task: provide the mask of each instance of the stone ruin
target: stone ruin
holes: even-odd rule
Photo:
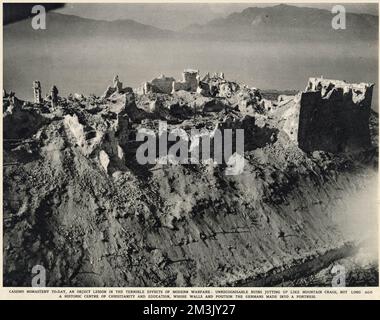
[[[172,77],[167,77],[163,75],[159,76],[159,77],[152,80],[144,83],[142,87],[137,92],[141,94],[156,93],[161,93],[170,94],[174,92],[182,90],[190,92],[196,92],[198,88],[199,80],[199,70],[185,69],[182,74],[182,81],[177,81]]]
[[[198,87],[199,77],[199,71],[197,70],[189,69],[185,69],[182,75],[183,77],[182,81],[175,81],[173,84],[173,92],[181,90],[192,92],[196,92]]]
[[[322,77],[318,78],[310,78],[306,89],[295,98],[295,104],[284,114],[285,122],[284,129],[288,134],[292,140],[296,141],[301,149],[308,152],[319,150],[335,153],[351,151],[369,148],[371,145],[369,125],[369,119],[371,108],[372,95],[374,84],[363,83],[355,84],[351,84],[344,81],[325,79]]]
[[[283,129],[289,136],[291,140],[295,141],[302,150],[309,152],[319,150],[335,153],[365,149],[371,147],[369,123],[372,95],[374,84],[365,83],[353,84],[344,81],[319,78],[309,78],[306,89],[295,97],[287,96],[279,96],[281,110],[284,121]],[[199,101],[203,102],[203,112],[220,111],[225,107],[223,103],[211,99],[227,98],[230,104],[238,106],[239,110],[244,113],[265,113],[265,101],[258,89],[246,87],[225,79],[223,73],[210,75],[209,72],[201,79],[198,70],[187,69],[183,73],[183,81],[177,81],[172,77],[161,76],[145,83],[141,94],[152,93],[174,94],[177,100],[181,98],[191,100],[193,91],[198,93],[197,97],[193,102],[194,106]],[[134,93],[130,87],[124,88],[117,75],[113,80],[113,86],[108,87],[102,98],[108,98],[116,93]],[[50,101],[52,108],[58,105],[58,88],[54,85],[45,100]],[[38,80],[33,82],[34,98],[34,103],[42,103],[41,84]],[[159,103],[155,100],[152,107]],[[290,106],[283,110],[284,105]],[[186,94],[191,96],[180,96]]]
[[[200,77],[199,70],[185,69],[182,75],[183,79],[181,81],[177,81],[172,77],[167,77],[163,75],[148,82],[145,82],[141,88],[137,89],[137,93],[140,94],[156,93],[171,94],[179,91],[196,92],[204,96],[219,97],[224,97],[229,98],[240,89],[239,85],[237,83],[225,80],[223,72],[219,73],[214,73],[211,77],[208,72],[203,78]]]
[[[164,75],[159,76],[161,77],[155,78],[149,82],[145,82],[143,86],[143,94],[152,93],[158,93],[171,94],[173,89],[173,84],[176,80],[172,77],[167,77]]]
[[[119,76],[117,75],[116,75],[113,80],[113,86],[108,86],[106,90],[101,97],[103,99],[109,98],[112,94],[117,93],[127,93],[132,92],[132,88],[128,87],[123,88],[123,83],[119,80]]]
[[[116,92],[120,93],[122,90],[122,82],[119,81],[119,79],[118,75],[116,75],[113,80],[113,87],[116,91]]]
[[[51,96],[50,94],[51,100],[51,106],[53,107],[57,106],[58,100],[58,93],[59,93],[57,88],[54,84],[53,87],[51,89]]]
[[[37,80],[33,82],[34,101],[34,103],[42,103],[42,94],[40,81]]]
[[[144,82],[142,89],[138,90],[139,94],[158,93],[171,94],[171,93],[182,90],[190,92],[196,92],[198,88],[199,80],[199,70],[185,69],[182,75],[183,79],[181,81],[177,81],[172,77],[167,77],[163,75],[148,82]]]
[[[4,88],[3,90],[3,116],[8,113],[8,110],[10,113],[12,109],[21,107],[22,103],[22,102],[17,99],[15,95],[15,92],[11,91],[8,94]]]
[[[46,94],[45,100],[42,96],[42,92],[41,85],[40,81],[36,80],[34,81],[33,82],[33,87],[34,103],[38,104],[42,104],[45,101],[50,101],[51,105],[51,107],[56,107],[58,102],[58,95],[59,91],[55,85],[53,85],[50,91],[50,94]]]
[[[215,73],[211,76],[207,73],[199,82],[199,88],[202,89],[197,91],[203,95],[216,97],[220,97],[229,98],[241,88],[236,82],[226,80],[223,72],[219,73],[219,74]]]

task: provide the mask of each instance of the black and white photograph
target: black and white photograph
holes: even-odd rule
[[[377,3],[258,3],[254,2],[192,3],[19,3],[3,2],[2,241],[2,287],[147,288],[195,288],[374,287],[379,287],[378,188],[379,19]]]

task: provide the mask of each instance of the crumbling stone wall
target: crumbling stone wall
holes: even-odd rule
[[[172,90],[173,82],[176,80],[172,77],[166,77],[163,75],[162,75],[158,78],[156,78],[151,81],[151,84],[159,90],[160,92],[170,94]]]
[[[358,84],[350,84],[343,81],[332,80],[320,78],[310,78],[306,90],[298,95],[294,105],[295,110],[290,109],[285,115],[286,121],[284,129],[292,139],[297,141],[300,148],[306,151],[322,150],[334,153],[352,151],[371,147],[369,125],[369,120],[373,88],[373,84],[362,83]]]
[[[199,72],[198,70],[186,69],[183,73],[183,80],[181,81],[177,81],[173,82],[173,88],[172,86],[173,91],[177,91],[181,90],[193,92],[196,92],[198,87],[199,77]]]
[[[101,97],[102,99],[106,99],[111,97],[113,94],[118,93],[116,94],[121,94],[133,92],[133,89],[129,87],[123,87],[123,83],[119,80],[119,76],[117,75],[116,75],[113,80],[113,86],[108,86],[106,90]]]
[[[216,97],[231,98],[240,88],[239,84],[235,82],[231,81],[227,81],[224,77],[224,73],[222,72],[218,74],[216,73],[211,76],[207,74],[200,80],[198,84],[198,88],[197,92],[202,93],[200,94]]]
[[[37,103],[42,103],[42,97],[41,86],[40,81],[37,80],[33,82],[34,98],[34,102]]]
[[[59,92],[56,86],[54,84],[53,87],[51,89],[51,105],[52,107],[56,107],[58,102],[58,94]]]
[[[173,84],[176,80],[172,77],[167,77],[163,75],[159,77],[154,79],[149,82],[144,83],[143,88],[143,92],[144,94],[151,93],[160,93],[169,94],[172,92]]]
[[[122,91],[123,87],[122,81],[121,83],[118,76],[119,75],[116,75],[113,80],[113,85],[115,90],[120,93]]]

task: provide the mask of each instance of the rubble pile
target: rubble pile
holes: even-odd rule
[[[262,281],[273,286],[284,271],[288,281],[297,281],[297,268],[309,266],[313,271],[321,270],[354,248],[362,239],[364,233],[346,232],[350,196],[369,187],[367,181],[377,174],[377,116],[370,108],[372,84],[357,85],[318,78],[311,80],[306,90],[295,96],[279,95],[277,100],[265,98],[265,92],[227,79],[223,73],[201,76],[198,70],[185,70],[181,82],[163,75],[135,89],[124,85],[117,76],[101,97],[74,93],[63,98],[55,85],[44,98],[39,81],[33,83],[34,102],[20,101],[13,92],[3,92],[4,138],[4,286],[29,286],[32,276],[30,271],[35,264],[43,265],[47,271],[47,286],[237,286]],[[159,153],[156,162],[142,165],[136,161],[136,150],[143,142],[136,138],[140,130],[152,132],[158,141],[164,136],[159,129],[164,120],[170,130],[183,130],[187,136],[194,129],[204,129],[212,136],[217,129],[244,130],[244,166],[239,174],[226,175],[230,158],[220,164],[210,161],[194,164],[175,164],[163,161]]]

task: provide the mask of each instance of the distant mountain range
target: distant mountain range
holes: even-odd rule
[[[4,27],[4,38],[16,36],[17,37],[39,38],[40,37],[54,37],[58,39],[78,37],[99,37],[136,38],[148,38],[167,37],[174,36],[175,32],[161,29],[148,25],[140,23],[130,19],[126,20],[119,20],[109,21],[84,18],[73,15],[69,15],[52,12],[48,12],[46,20],[46,30],[36,30],[32,29],[31,19],[26,20],[8,25]]]
[[[178,32],[158,28],[131,20],[119,20],[109,21],[88,19],[72,15],[68,15],[52,12],[47,14],[47,29],[36,32],[32,29],[30,19],[4,26],[4,38],[11,37],[24,37],[33,38],[47,36],[60,38],[73,37],[101,37],[134,38],[138,39],[147,38],[179,38],[183,37],[190,38],[233,40],[331,40],[350,39],[373,40],[378,39],[378,16],[366,14],[346,13],[346,30],[334,30],[331,25],[334,14],[327,10],[299,7],[282,4],[270,7],[250,7],[238,13],[233,13],[224,18],[219,18],[202,25],[192,25]]]
[[[215,19],[204,25],[192,25],[186,31],[196,34],[226,38],[232,37],[236,39],[256,39],[277,38],[285,40],[289,39],[294,39],[315,40],[327,38],[342,38],[377,39],[378,35],[378,16],[364,14],[346,13],[346,30],[333,30],[331,23],[334,14],[327,10],[312,8],[300,7],[281,4],[270,7],[251,7],[246,9],[239,13],[233,13],[224,18]]]

